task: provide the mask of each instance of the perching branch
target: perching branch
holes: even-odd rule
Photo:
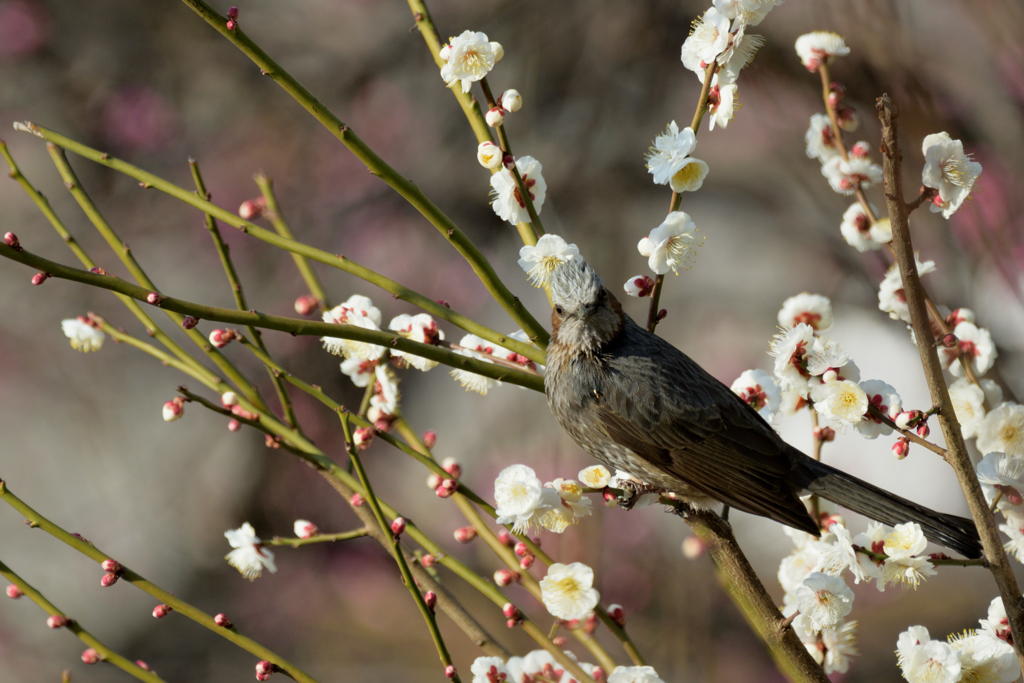
[[[1003,546],[996,523],[982,492],[954,411],[933,340],[924,293],[916,267],[915,258],[907,217],[907,208],[902,187],[901,165],[902,157],[898,135],[899,110],[887,94],[876,101],[876,109],[882,125],[883,165],[885,194],[893,235],[892,245],[898,263],[925,376],[933,405],[938,407],[938,419],[947,447],[947,459],[955,472],[978,530],[987,560],[1005,607],[1019,660],[1024,666],[1024,600]]]

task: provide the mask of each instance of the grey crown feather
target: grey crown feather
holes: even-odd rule
[[[553,272],[551,282],[552,299],[555,304],[561,305],[572,311],[584,304],[591,304],[597,301],[599,294],[604,286],[600,278],[584,259],[580,257],[574,257],[560,264]]]

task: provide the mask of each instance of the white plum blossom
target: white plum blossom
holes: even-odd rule
[[[988,329],[978,327],[972,322],[964,321],[957,324],[953,331],[958,343],[953,347],[940,349],[939,359],[942,363],[954,376],[963,377],[964,373],[959,354],[963,353],[970,361],[972,369],[976,376],[980,376],[986,373],[993,365],[998,353]]]
[[[806,359],[807,372],[812,376],[819,377],[822,382],[826,383],[838,380],[860,381],[859,369],[839,343],[834,340],[815,337],[813,345]]]
[[[854,597],[852,591],[841,578],[815,571],[811,573],[796,590],[795,597],[800,613],[808,619],[810,628],[816,632],[837,626],[842,619],[851,612]]]
[[[272,573],[276,572],[273,553],[267,549],[256,535],[252,526],[247,521],[238,530],[228,530],[224,534],[233,550],[224,557],[231,566],[235,567],[243,576],[251,581],[260,576],[264,567]]]
[[[708,96],[709,130],[713,130],[717,124],[724,130],[728,124],[734,117],[735,111],[738,107],[738,87],[734,84],[718,83],[717,73],[712,82],[712,86]]]
[[[847,569],[853,574],[855,583],[866,582],[879,577],[879,567],[870,557],[857,551],[854,546],[870,549],[874,542],[868,534],[859,534],[856,538],[852,538],[850,533],[843,524],[833,524],[829,529],[835,536],[835,542],[822,552],[820,564],[822,572],[838,576]]]
[[[1014,402],[1005,402],[986,415],[980,427],[976,444],[981,453],[987,453],[995,451],[1012,455],[1024,455],[1024,407]]]
[[[781,405],[781,391],[774,377],[760,369],[746,370],[734,381],[730,388],[737,395],[756,410],[768,421],[778,411]]]
[[[422,313],[412,316],[405,314],[394,317],[389,324],[389,329],[410,340],[429,345],[436,345],[445,339],[444,333],[430,315]],[[395,349],[391,349],[391,355],[400,358],[409,366],[425,372],[437,366],[438,362],[410,353]]]
[[[799,532],[801,536],[790,534],[796,544],[794,550],[781,561],[777,574],[779,582],[786,594],[786,604],[793,604],[795,600],[795,594],[806,578],[813,573],[821,570],[824,555],[831,545],[832,539],[831,534],[825,533],[820,540],[803,532]]]
[[[999,524],[999,529],[1009,537],[1009,541],[1004,544],[1004,549],[1019,561],[1024,563],[1024,514],[1016,511],[1008,510],[1003,512],[1006,518],[1005,524]]]
[[[70,341],[71,348],[83,352],[98,351],[102,346],[106,338],[106,334],[93,326],[83,317],[64,319],[61,324],[63,332]]]
[[[593,586],[594,573],[590,567],[580,562],[575,562],[568,565],[557,563],[551,565],[544,579],[539,582],[542,594],[542,600],[549,613],[561,620],[585,619],[596,607],[600,597],[598,592]]]
[[[869,402],[867,395],[863,388],[855,382],[850,380],[838,380],[823,384],[819,399],[816,393],[814,406],[819,415],[828,422],[839,426],[848,425],[857,425],[862,422],[867,410]]]
[[[986,499],[990,506],[998,499],[997,508],[1004,511],[1015,509],[1020,512],[1024,510],[1024,456],[1007,454],[1000,452],[988,452],[977,465],[977,476]]]
[[[897,645],[898,662],[904,677],[911,683],[957,683],[961,676],[961,665],[959,652],[947,643],[931,639],[927,629],[922,626],[912,626],[906,631],[900,634]]]
[[[658,675],[655,669],[649,666],[617,666],[607,679],[607,683],[666,683]]]
[[[808,129],[805,134],[806,155],[810,158],[816,158],[823,164],[835,158],[839,157],[839,153],[830,119],[826,114],[816,113],[811,116]]]
[[[375,376],[374,393],[370,401],[370,406],[390,415],[394,414],[397,410],[399,401],[398,380],[394,372],[385,364],[379,364],[374,368]]]
[[[489,357],[497,351],[507,352],[507,350],[498,347],[475,335],[469,334],[463,337],[458,344],[463,348],[454,349],[455,353],[479,360],[494,363]],[[501,385],[501,381],[461,369],[455,368],[450,371],[451,376],[457,380],[465,389],[484,395],[491,389]]]
[[[779,325],[784,328],[794,327],[798,324],[803,323],[808,325],[818,332],[826,331],[833,325],[833,318],[830,300],[825,296],[804,292],[785,300],[778,314]]]
[[[923,141],[922,150],[925,160],[922,176],[922,182],[924,186],[938,190],[937,200],[932,203],[931,208],[932,212],[940,212],[947,219],[957,210],[970,193],[977,178],[982,171],[982,166],[964,153],[962,141],[951,138],[946,131],[926,136]]]
[[[884,539],[882,551],[888,556],[882,569],[882,577],[877,583],[906,583],[916,588],[922,579],[937,573],[928,558],[919,556],[927,546],[927,541],[919,524],[912,522],[896,525]]]
[[[368,298],[360,295],[353,295],[349,300],[323,313],[322,317],[325,322],[336,324],[346,324],[369,330],[380,331],[381,313]],[[330,353],[348,358],[357,358],[367,360],[378,360],[388,351],[384,347],[356,340],[325,336],[321,340],[325,349]]]
[[[894,263],[888,270],[879,288],[879,309],[889,314],[890,318],[900,320],[911,323],[910,315],[902,280],[898,265]],[[918,275],[922,276],[936,270],[934,261],[926,261],[922,263],[915,253],[915,258]]]
[[[803,397],[807,397],[807,380],[810,376],[808,369],[808,353],[814,349],[814,328],[804,323],[800,323],[795,326],[782,332],[773,339],[771,346],[770,354],[775,356],[774,374],[779,380],[782,390],[793,389]]]
[[[969,631],[961,635],[948,637],[948,644],[959,653],[961,665],[961,682],[1012,683],[1020,677],[1020,664],[1011,645],[984,632]]]
[[[858,622],[854,620],[832,629],[827,629],[821,633],[821,639],[825,649],[824,660],[822,664],[826,674],[839,673],[846,673],[849,668],[849,659],[859,654],[856,647],[855,634]],[[816,648],[820,656],[820,649]]]
[[[960,423],[964,438],[973,438],[977,436],[986,414],[984,406],[986,399],[990,407],[1001,405],[1003,396],[1002,389],[994,381],[986,379],[980,380],[981,388],[964,378],[955,381],[949,388],[950,399],[957,419]]]
[[[1007,614],[1001,597],[996,597],[991,601],[987,611],[987,618],[979,620],[983,632],[993,638],[1004,640],[1010,637],[1010,631]]]
[[[518,264],[528,275],[531,282],[537,287],[548,285],[556,268],[561,264],[580,256],[579,248],[574,244],[570,244],[558,235],[552,234],[544,234],[537,242],[535,246],[526,245],[520,249]]]
[[[563,666],[556,661],[550,652],[541,649],[532,651],[524,657],[510,657],[505,666],[510,674],[509,683],[532,683],[537,678],[542,677],[550,681],[564,681],[568,683],[571,678],[564,670]]]
[[[879,249],[892,240],[891,225],[887,219],[876,221],[874,227],[860,202],[855,202],[843,213],[843,220],[840,226],[841,233],[846,241],[860,252],[865,252]],[[877,208],[872,205],[872,209],[877,216]]]
[[[501,524],[514,524],[513,530],[517,533],[527,532],[533,524],[533,517],[543,503],[543,485],[533,469],[525,465],[516,464],[508,467],[501,471],[495,481],[495,495],[497,522]]]
[[[587,467],[579,472],[578,477],[582,483],[591,488],[599,489],[607,487],[611,480],[612,475],[606,467],[600,464]]]
[[[580,517],[589,516],[592,512],[591,507],[592,503],[590,499],[583,496],[583,490],[579,483],[573,480],[560,478],[545,484],[543,501],[548,509],[539,512],[536,517],[536,524],[555,533],[563,533],[568,526],[577,522]],[[549,492],[556,494],[552,497]]]
[[[706,65],[716,60],[728,47],[730,39],[730,20],[716,8],[712,6],[702,16],[693,22],[691,33],[682,46],[681,57],[683,63],[688,69],[695,70],[693,65],[698,65],[702,62]]]
[[[340,364],[341,372],[350,377],[353,383],[357,387],[366,387],[375,376],[375,369],[378,361],[373,360],[368,360],[354,357],[345,360]]]
[[[453,38],[443,47],[441,55],[448,62],[441,69],[441,76],[450,88],[460,83],[464,93],[469,91],[472,83],[480,80],[486,76],[500,58],[495,53],[501,46],[497,43],[490,42],[486,34],[467,30],[458,36]]]
[[[668,184],[675,192],[694,191],[700,188],[708,172],[708,166],[705,162],[690,156],[697,145],[694,130],[688,127],[681,130],[673,120],[662,135],[657,136],[647,156],[647,167],[655,183],[662,185]]]
[[[495,213],[501,218],[515,225],[521,222],[529,223],[530,219],[525,200],[521,195],[511,171],[505,167],[498,172],[492,175],[490,180],[492,200],[491,205]],[[530,196],[535,212],[540,215],[546,195],[546,182],[542,176],[542,163],[530,156],[523,156],[516,160],[515,165]]]
[[[627,280],[624,284],[623,289],[627,295],[639,298],[649,296],[652,292],[655,283],[653,279],[646,275],[638,275]]]
[[[839,156],[835,156],[822,165],[822,175],[826,177],[835,192],[845,195],[853,194],[858,184],[866,190],[873,184],[881,182],[882,176],[882,168],[866,158],[852,156],[846,161]]]
[[[500,657],[490,656],[482,656],[476,658],[471,667],[471,672],[473,675],[472,683],[501,683],[508,680],[510,674],[504,662]]]
[[[892,386],[880,380],[867,380],[859,383],[868,398],[869,405],[883,414],[891,417],[900,411],[903,405],[900,396]],[[854,425],[858,432],[863,436],[869,439],[874,439],[881,435],[888,435],[892,433],[892,428],[883,422],[880,417],[874,417],[869,410],[862,421]]]
[[[503,153],[500,147],[489,140],[479,143],[477,158],[479,163],[486,168],[492,170],[496,169],[502,165]]]
[[[827,62],[832,57],[848,55],[850,51],[842,37],[834,32],[816,31],[799,36],[795,43],[795,49],[803,64],[809,71],[816,72],[822,64]]]
[[[680,210],[669,213],[664,222],[638,243],[638,251],[643,256],[648,257],[648,264],[652,271],[661,276],[671,270],[677,274],[679,268],[687,269],[695,254],[695,226],[689,214]]]

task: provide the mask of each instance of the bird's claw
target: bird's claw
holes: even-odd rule
[[[631,510],[640,500],[645,494],[656,494],[660,495],[665,493],[665,489],[647,484],[637,479],[629,479],[621,484],[621,488],[622,494],[616,498],[619,506],[626,510]]]

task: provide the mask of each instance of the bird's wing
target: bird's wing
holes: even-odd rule
[[[610,379],[603,385],[595,405],[597,420],[610,438],[653,465],[718,500],[745,511],[772,518],[795,527],[811,531],[817,529],[787,478],[791,468],[791,449],[753,409],[684,354],[651,334],[640,347],[627,342],[604,357]]]

